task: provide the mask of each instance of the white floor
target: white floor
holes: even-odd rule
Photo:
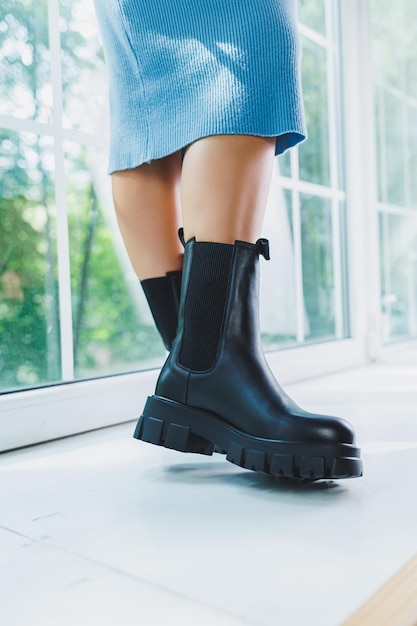
[[[218,456],[185,455],[132,440],[133,424],[126,425],[0,456],[0,621],[3,626],[165,625],[198,626],[278,625],[287,626],[338,626],[417,551],[417,355],[402,353],[388,362],[286,387],[296,400],[307,408],[345,416],[355,424],[363,451],[365,477],[346,481],[289,484],[237,468]]]

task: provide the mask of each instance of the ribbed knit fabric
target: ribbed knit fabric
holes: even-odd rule
[[[213,366],[217,355],[227,300],[228,288],[233,258],[234,245],[206,242],[197,242],[194,246],[192,265],[184,307],[184,326],[181,347],[178,360],[181,365],[188,369],[195,371],[206,371]]]
[[[181,286],[182,271],[167,272],[165,276],[146,279],[140,282],[152,313],[157,328],[160,334],[166,349],[170,350],[177,331],[180,294]]]
[[[276,154],[280,153],[305,138],[305,132],[300,76],[300,48],[297,30],[296,0],[94,0],[103,39],[110,81],[111,140],[109,172],[130,168],[174,152],[204,136],[219,134],[243,134],[276,137]]]

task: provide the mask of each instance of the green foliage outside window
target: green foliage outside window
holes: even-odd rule
[[[45,136],[1,130],[0,139],[0,391],[61,380],[56,239],[53,140]],[[77,377],[105,373],[113,369],[126,370],[135,368],[140,361],[150,362],[163,356],[163,348],[149,320],[144,323],[128,292],[125,279],[88,172],[86,151],[81,149],[78,158],[71,161],[72,176],[68,177],[66,190],[70,238],[71,283],[73,307],[74,360]],[[41,2],[3,0],[0,15],[0,59],[2,78],[0,89],[1,112],[50,124],[52,112],[47,2]],[[60,4],[62,60],[63,95],[70,94],[74,83],[83,71],[94,72],[97,65],[103,62],[101,48],[93,45],[72,27],[73,3],[65,1]],[[87,47],[91,48],[89,56],[84,53]],[[20,106],[19,99],[24,100],[25,106]]]

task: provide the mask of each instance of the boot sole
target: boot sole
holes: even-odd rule
[[[212,455],[216,448],[224,451],[228,461],[243,468],[272,475],[277,477],[315,480],[322,479],[337,479],[358,477],[362,476],[362,463],[360,459],[360,449],[350,444],[318,443],[306,443],[290,442],[260,438],[244,433],[229,425],[213,415],[158,396],[150,396],[147,401],[143,413],[138,422],[134,434],[134,438],[150,443],[183,452]]]

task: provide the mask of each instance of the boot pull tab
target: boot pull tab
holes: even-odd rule
[[[266,260],[270,260],[269,240],[262,238],[257,240],[256,245],[257,253],[262,255],[265,259]]]
[[[180,240],[180,241],[184,247],[184,249],[186,244],[184,236],[184,231],[183,227],[180,227],[178,231],[178,236]]]

